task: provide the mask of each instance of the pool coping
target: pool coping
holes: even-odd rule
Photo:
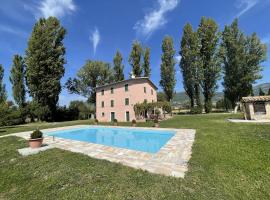
[[[76,125],[72,126],[68,126],[55,128],[45,129],[42,130],[45,134],[56,131],[72,129],[73,128],[98,127],[134,129],[147,130],[175,131],[175,135],[156,153],[150,153],[139,151],[121,148],[86,142],[68,139],[61,138],[45,135],[44,139],[44,143],[56,148],[84,154],[98,159],[102,159],[122,164],[133,168],[145,170],[152,173],[184,178],[185,174],[188,169],[188,162],[192,153],[192,147],[195,137],[195,130],[191,129],[156,128],[150,127],[136,127],[114,126],[85,125],[84,125]],[[3,136],[1,137],[12,136],[17,136],[25,139],[29,139],[30,131],[25,132],[15,133]]]

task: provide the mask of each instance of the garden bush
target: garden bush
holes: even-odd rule
[[[202,107],[198,106],[197,107],[191,108],[190,111],[191,114],[201,114],[202,112]]]
[[[43,137],[43,133],[39,130],[36,130],[32,132],[30,136],[31,139],[35,139],[42,138]]]

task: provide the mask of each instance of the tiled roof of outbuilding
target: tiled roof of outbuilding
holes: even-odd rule
[[[241,101],[244,102],[251,102],[264,101],[262,102],[270,101],[270,95],[268,96],[257,96],[243,97]]]

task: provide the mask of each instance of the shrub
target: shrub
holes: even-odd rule
[[[116,123],[119,121],[116,119],[114,119],[113,122]]]
[[[154,111],[157,117],[159,117],[161,113],[159,109],[155,109],[155,111]]]
[[[213,102],[209,101],[205,103],[205,111],[206,113],[210,113],[212,110],[212,103]]]
[[[30,136],[31,139],[35,139],[42,138],[43,137],[43,133],[39,130],[36,130],[32,132]]]
[[[44,120],[49,118],[47,117],[51,115],[51,111],[48,106],[43,106],[38,103],[34,101],[31,101],[28,105],[29,108],[28,109],[31,116],[31,118],[36,118],[40,121],[44,121]]]
[[[190,113],[193,114],[201,114],[202,112],[202,107],[198,106],[197,107],[191,108]]]
[[[158,123],[159,122],[157,118],[155,118],[154,121],[154,123]]]
[[[22,124],[24,123],[24,119],[21,112],[19,111],[21,110],[11,110],[9,114],[7,115],[6,116],[6,120],[5,118],[6,124],[7,125],[9,126],[14,125]]]
[[[163,111],[168,112],[166,113],[171,113],[172,111],[172,107],[170,103],[171,102],[164,101],[166,102],[161,103],[163,104],[162,107]]]
[[[134,118],[132,121],[132,124],[136,124],[136,120]]]
[[[98,119],[95,119],[95,123],[98,123],[99,122]]]
[[[24,119],[22,114],[20,110],[19,110],[15,107],[10,107],[6,104],[0,104],[0,126],[8,126],[22,124],[24,123]]]

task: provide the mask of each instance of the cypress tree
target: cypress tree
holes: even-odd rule
[[[20,108],[24,107],[26,98],[25,95],[26,95],[25,82],[25,66],[24,61],[22,57],[18,55],[15,55],[13,59],[13,64],[11,70],[10,81],[12,84],[12,90],[13,98]]]
[[[174,89],[176,83],[175,76],[175,58],[174,60],[175,51],[174,47],[173,40],[171,37],[167,36],[166,35],[162,42],[162,54],[161,61],[162,59],[160,71],[161,71],[161,77],[160,84],[165,94],[167,101],[171,101],[173,97]]]
[[[200,82],[202,87],[204,98],[204,102],[205,112],[207,113],[211,112],[212,108],[212,99],[214,95],[217,88],[217,81],[220,77],[221,67],[221,63],[219,58],[218,49],[219,37],[218,26],[215,21],[209,18],[202,17],[198,30],[198,34],[200,46],[200,51],[199,58],[201,63],[202,69],[202,81]]]
[[[141,42],[135,41],[134,41],[132,45],[132,50],[129,57],[129,62],[132,67],[132,71],[135,76],[137,77],[141,77],[142,75],[142,69],[141,64],[142,54],[143,52],[142,47],[140,43]]]
[[[116,82],[119,81],[124,80],[124,72],[123,74],[124,67],[122,63],[122,57],[119,51],[117,51],[113,61],[114,63],[114,78]]]
[[[259,96],[265,96],[265,94],[262,89],[263,88],[259,88]]]
[[[199,58],[200,49],[199,48],[199,42],[197,33],[193,30],[191,24],[187,23],[184,28],[182,40],[181,38],[181,48],[179,53],[181,57],[180,66],[181,71],[183,76],[183,84],[187,95],[189,95],[191,108],[195,108],[194,107],[196,103],[196,106],[201,107],[200,98],[200,90],[201,70],[201,66]],[[198,109],[201,110],[201,108]]]
[[[147,47],[144,52],[144,60],[143,64],[142,68],[143,66],[144,77],[150,77],[151,72],[150,63],[150,48]]]
[[[0,63],[0,104],[5,103],[7,99],[7,94],[6,90],[5,85],[3,82],[4,74],[4,69],[2,65]]]

